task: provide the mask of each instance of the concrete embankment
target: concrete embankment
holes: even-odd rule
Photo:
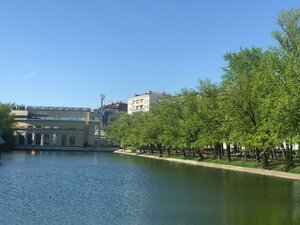
[[[161,158],[157,156],[144,154],[140,153],[136,153],[129,151],[122,150],[118,150],[113,153],[115,153],[122,154],[141,157],[150,158],[154,159],[167,161],[181,163],[198,166],[208,167],[213,168],[230,170],[233,171],[244,172],[263,175],[284,178],[289,179],[300,180],[300,174],[296,174],[285,172],[269,170],[255,168],[251,168],[235,166],[220,164],[204,162],[201,162],[192,160],[188,160],[171,158],[167,158],[163,157]]]

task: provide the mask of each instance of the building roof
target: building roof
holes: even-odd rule
[[[92,110],[89,108],[71,107],[59,107],[43,106],[27,106],[26,109],[29,110],[41,110],[58,111],[78,111],[89,112]]]
[[[128,98],[128,99],[132,99],[133,97],[133,99],[137,97],[152,96],[165,96],[169,95],[164,92],[160,92],[150,91],[148,92],[147,92],[143,94],[135,94],[135,95]]]
[[[109,110],[123,111],[127,111],[127,105],[129,104],[121,102],[117,102],[115,103],[110,103],[109,105],[105,105],[104,107],[106,111]]]
[[[27,107],[23,105],[17,105],[13,107],[13,110],[36,110],[53,111],[74,111],[87,112],[91,112],[91,108],[75,107],[63,107],[45,106],[27,106]]]

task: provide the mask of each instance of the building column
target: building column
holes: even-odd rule
[[[37,144],[35,142],[35,132],[32,132],[32,145],[33,145]]]
[[[19,138],[20,134],[18,131],[15,136],[16,143],[18,146],[19,142]]]
[[[49,146],[52,146],[53,144],[53,133],[49,133]]]
[[[41,137],[41,146],[45,145],[44,144],[44,134],[42,132]]]
[[[27,145],[27,141],[28,135],[27,137],[27,132],[25,132],[24,139],[25,137],[24,144]]]
[[[69,136],[70,135],[66,134],[66,146],[69,146]]]

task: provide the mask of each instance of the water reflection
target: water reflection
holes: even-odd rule
[[[222,186],[221,190],[223,202],[222,206],[223,224],[243,224],[247,225],[254,224],[268,224],[272,225],[289,224],[293,224],[300,219],[299,215],[293,217],[294,212],[298,213],[298,209],[294,208],[293,204],[299,204],[300,197],[293,194],[294,184],[300,185],[298,182],[269,177],[252,175],[246,176],[242,173],[228,173],[226,179],[222,179]]]
[[[260,225],[299,224],[300,188],[300,182],[275,178],[215,169],[190,166],[169,162],[105,153],[51,152],[37,152],[34,156],[27,152],[16,152],[2,155],[0,171],[0,216],[2,224],[130,224],[157,225],[180,224],[231,225],[250,224]]]

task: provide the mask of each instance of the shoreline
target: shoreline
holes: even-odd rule
[[[197,166],[207,167],[211,168],[222,169],[240,172],[244,172],[249,173],[276,177],[283,178],[287,179],[300,180],[300,174],[296,174],[285,172],[279,171],[269,170],[254,168],[235,166],[230,165],[220,164],[205,162],[201,162],[192,160],[188,160],[172,158],[159,158],[158,156],[150,155],[146,155],[138,153],[134,153],[130,151],[122,150],[118,150],[114,151],[114,153],[141,157],[167,161],[180,163]]]

